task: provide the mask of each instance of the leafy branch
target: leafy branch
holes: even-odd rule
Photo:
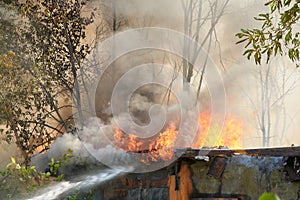
[[[262,26],[258,29],[241,29],[241,32],[237,33],[236,36],[240,40],[235,44],[246,43],[244,47],[247,49],[243,53],[249,60],[252,56],[256,64],[260,65],[264,54],[266,57],[266,62],[267,64],[272,56],[281,55],[285,55],[294,62],[299,62],[300,56],[299,57],[300,38],[299,31],[295,27],[300,17],[300,1],[296,0],[271,0],[264,4],[269,7],[269,12],[260,14],[256,17],[254,17],[255,20],[261,22]]]

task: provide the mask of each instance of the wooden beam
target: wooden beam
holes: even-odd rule
[[[198,149],[186,148],[176,149],[175,151],[175,155],[176,157],[189,158],[195,158],[198,156],[207,156],[211,157],[216,156],[224,156],[245,155],[252,156],[271,157],[296,156],[300,156],[300,146],[294,147],[284,147],[268,148],[246,149],[228,149],[206,148]]]

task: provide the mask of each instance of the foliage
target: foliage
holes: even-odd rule
[[[24,185],[26,190],[28,192],[32,190],[39,184],[39,182],[42,178],[35,168],[35,166],[32,166],[27,168],[18,164],[14,158],[11,158],[11,163],[7,165],[7,169],[0,172],[1,176],[4,177],[1,181],[1,185],[0,186],[2,190],[6,190],[9,197],[18,192],[22,192],[20,191],[20,185]]]
[[[49,172],[41,172],[37,170],[35,166],[28,167],[20,164],[16,162],[15,158],[11,157],[11,163],[8,164],[5,170],[0,171],[0,191],[6,193],[6,197],[10,198],[20,193],[26,192],[30,192],[37,188],[38,186],[42,186],[52,181],[60,181],[64,179],[64,175],[58,173],[61,168],[63,164],[67,163],[72,156],[72,151],[70,148],[67,153],[65,153],[62,157],[57,160],[51,159],[51,162],[49,162]],[[2,198],[2,194],[0,192],[0,198]],[[56,175],[59,175],[56,177],[51,177]]]
[[[11,163],[8,164],[6,169],[1,171],[0,170],[0,174],[2,177],[0,184],[1,191],[4,193],[7,198],[10,198],[16,195],[16,194],[24,192],[24,191],[29,192],[36,188],[37,186],[45,184],[49,179],[50,176],[47,175],[39,172],[36,170],[35,166],[28,167],[18,164],[14,158],[11,158]],[[4,194],[0,194],[0,196],[4,197]]]
[[[0,56],[0,76],[1,80],[0,87],[0,124],[6,124],[6,128],[0,131],[5,133],[5,140],[10,143],[14,137],[17,144],[26,156],[28,156],[34,152],[38,147],[54,139],[53,131],[49,131],[46,127],[50,125],[46,121],[47,117],[49,117],[48,110],[49,106],[42,91],[36,81],[26,69],[19,65],[19,59],[15,53],[10,51],[5,55]]]
[[[272,56],[281,55],[286,55],[294,62],[299,62],[300,33],[296,26],[299,21],[300,13],[300,2],[297,0],[271,0],[264,4],[269,7],[269,12],[259,14],[258,17],[254,17],[255,20],[262,22],[262,26],[257,29],[241,29],[241,32],[235,35],[240,39],[236,44],[242,43],[246,43],[245,47],[246,49],[244,53],[249,60],[253,56],[256,64],[261,64],[262,56],[265,55],[267,64]]]
[[[45,151],[60,132],[61,134],[72,127],[72,115],[67,116],[63,116],[64,109],[72,109],[72,104],[68,103],[61,105],[58,98],[68,98],[73,95],[75,102],[75,106],[80,114],[81,110],[81,103],[79,85],[79,77],[82,61],[89,52],[90,47],[81,43],[85,36],[85,32],[86,26],[92,22],[92,17],[82,17],[82,10],[86,1],[49,1],[45,0],[35,1],[28,0],[21,3],[17,1],[9,5],[5,5],[0,1],[2,7],[0,22],[0,40],[1,44],[0,51],[0,124],[4,124],[7,126],[0,131],[6,134],[4,138],[7,142],[12,142],[13,137],[23,153],[26,165],[29,164],[31,156],[36,152]]]
[[[93,198],[93,193],[91,189],[89,192],[90,193],[80,193],[79,191],[73,194],[68,196],[65,198],[63,199],[66,200],[92,200]]]
[[[68,153],[64,154],[61,158],[59,158],[56,162],[54,158],[51,158],[51,161],[48,163],[49,167],[49,173],[52,175],[57,176],[56,181],[60,181],[64,179],[64,174],[59,174],[59,170],[63,165],[65,163],[69,161],[69,159],[73,157],[72,152],[72,150],[70,149],[68,149]]]
[[[270,193],[263,193],[259,198],[259,200],[280,200],[278,196],[276,194]]]
[[[86,1],[70,1],[41,1],[37,3],[33,3],[36,1],[29,1],[25,4],[20,6],[21,12],[29,18],[31,23],[31,27],[34,31],[34,35],[31,30],[25,34],[27,41],[32,44],[32,50],[35,54],[35,64],[38,65],[39,70],[45,74],[46,78],[50,78],[49,82],[41,84],[47,87],[52,86],[62,86],[64,90],[58,92],[63,93],[66,91],[70,94],[74,91],[74,96],[76,104],[80,104],[80,97],[78,89],[78,79],[79,71],[81,67],[82,61],[90,51],[90,46],[82,44],[82,40],[86,37],[84,30],[88,24],[92,23],[92,18],[83,18],[81,11]],[[60,119],[63,124],[64,120]]]

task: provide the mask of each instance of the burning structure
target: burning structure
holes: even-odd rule
[[[164,120],[165,124],[156,135],[148,135],[145,139],[139,135],[139,131],[134,130],[124,131],[110,120],[112,113],[116,119],[124,117],[122,107],[128,100],[132,100],[130,105],[126,105],[129,110],[140,126],[149,123],[145,114],[154,103],[160,102],[158,98],[163,98],[163,91],[156,88],[147,93],[143,91],[144,82],[162,84],[158,80],[171,80],[165,83],[167,90],[183,91],[182,78],[177,79],[180,87],[174,86],[174,69],[168,71],[166,67],[162,68],[153,64],[158,63],[165,63],[165,57],[177,58],[168,65],[177,66],[179,59],[173,55],[161,55],[161,51],[152,51],[131,52],[119,57],[115,55],[117,51],[127,49],[128,44],[135,44],[141,37],[135,36],[143,33],[138,32],[131,34],[127,32],[130,37],[125,37],[125,42],[112,41],[108,46],[116,60],[111,59],[111,69],[108,68],[95,87],[89,94],[95,94],[92,98],[94,105],[90,106],[95,110],[95,115],[90,117],[100,117],[106,124],[98,129],[104,128],[105,136],[89,132],[80,134],[80,139],[84,142],[91,142],[84,147],[95,157],[105,160],[104,164],[111,166],[117,160],[125,154],[123,165],[137,164],[147,172],[130,173],[113,179],[95,188],[100,199],[168,199],[172,200],[193,199],[237,199],[244,200],[257,199],[264,191],[277,193],[282,199],[296,199],[299,186],[298,182],[290,182],[299,180],[299,147],[276,149],[258,149],[246,150],[242,148],[243,121],[229,114],[219,121],[225,122],[221,125],[212,123],[210,109],[200,113],[198,124],[200,128],[196,133],[189,148],[178,148],[187,146],[181,144],[183,138],[178,138],[179,119],[175,118],[171,120]],[[147,39],[143,47],[152,47],[153,43],[169,45],[172,50],[170,54],[176,54],[175,49],[182,53],[182,48],[172,48],[177,45],[178,38],[172,39],[170,31],[166,34],[158,34],[145,34]],[[212,87],[217,95],[212,97],[217,107],[226,106],[219,104],[219,94],[222,88],[216,88],[216,77],[213,73],[212,81],[206,84]],[[118,114],[107,112],[107,105],[115,100],[121,100],[112,106]],[[147,170],[152,164],[157,162],[163,163],[161,167],[154,170]],[[142,63],[152,63],[148,67],[133,70],[132,66],[140,65]],[[205,146],[224,146],[230,149],[202,148]],[[208,63],[207,70],[212,69],[213,63]],[[192,85],[191,76],[185,76],[188,81]],[[110,146],[103,142],[107,138]],[[135,83],[143,83],[137,88]],[[126,71],[133,73],[128,77]],[[133,95],[133,91],[142,89]],[[189,124],[198,123],[189,120]],[[158,38],[162,38],[162,42],[158,42]],[[186,74],[179,69],[179,73]],[[112,44],[118,44],[112,48]],[[190,133],[187,129],[184,133]],[[194,74],[189,72],[185,75]],[[217,118],[223,116],[213,116]],[[113,153],[118,153],[115,157]],[[216,16],[211,19],[219,18]]]
[[[300,186],[300,147],[296,146],[289,147],[248,149],[243,148],[241,139],[244,129],[242,121],[232,115],[228,115],[225,119],[222,131],[218,134],[213,133],[220,131],[217,125],[211,124],[209,110],[199,114],[199,123],[201,128],[197,134],[191,147],[178,148],[176,144],[178,137],[178,130],[175,123],[170,123],[158,134],[150,138],[145,139],[137,137],[134,133],[128,135],[115,125],[103,126],[110,136],[115,140],[114,147],[99,148],[99,154],[107,166],[114,166],[114,159],[126,166],[133,166],[138,162],[141,169],[131,171],[92,187],[97,199],[112,200],[164,199],[177,200],[209,200],[231,199],[240,200],[255,200],[264,192],[276,193],[282,199],[297,199]],[[65,141],[69,141],[75,154],[82,154],[82,141],[69,134],[67,134],[57,140],[50,152],[58,149],[59,145],[68,148],[69,144]],[[93,128],[86,128],[83,132],[87,132],[92,141],[99,145],[105,137],[99,135],[99,129],[95,127],[95,134]],[[92,154],[97,156],[86,143],[85,147]],[[218,147],[204,147],[209,146],[213,140]],[[151,169],[157,162],[159,167]],[[87,153],[86,157],[92,158]],[[91,123],[88,127],[94,127]],[[107,159],[103,158],[107,154]],[[70,168],[66,169],[70,172]]]
[[[168,166],[157,171],[146,173],[131,173],[118,178],[106,183],[99,188],[103,199],[161,199],[180,200],[184,199],[201,200],[218,200],[222,199],[227,200],[246,200],[257,199],[263,192],[271,192],[275,193],[282,199],[297,199],[300,183],[296,181],[300,179],[299,166],[299,159],[300,147],[289,147],[287,148],[274,148],[241,150],[219,149],[177,149],[175,155],[178,153],[181,155],[175,162]]]
[[[148,200],[152,199],[189,200],[227,200],[231,199],[238,200],[256,200],[263,192],[274,192],[282,199],[297,199],[300,186],[300,147],[294,147],[247,149],[243,148],[242,141],[244,126],[243,121],[233,115],[226,115],[222,128],[211,122],[211,114],[209,110],[200,113],[198,121],[200,127],[191,146],[179,148],[177,144],[179,136],[176,118],[169,123],[157,134],[147,138],[138,137],[135,132],[125,133],[116,124],[100,125],[110,138],[99,135],[99,129],[97,125],[94,131],[95,124],[88,124],[81,135],[83,143],[89,141],[84,138],[88,137],[92,145],[85,144],[85,148],[95,157],[99,156],[106,166],[114,167],[114,160],[126,166],[134,166],[138,162],[138,169],[106,181],[92,188],[97,199],[112,200]],[[74,152],[80,151],[82,153],[81,141],[66,134],[56,142],[65,147],[69,146],[63,139],[70,141]],[[108,147],[106,143],[100,146],[104,139],[111,139],[113,146]],[[52,150],[59,149],[55,142]],[[158,168],[150,168],[158,162]]]
[[[113,200],[165,199],[176,200],[218,200],[222,199],[227,200],[252,200],[257,199],[262,193],[267,192],[275,193],[282,199],[297,199],[300,187],[300,147],[292,146],[293,147],[247,149],[243,148],[239,137],[242,135],[243,125],[236,117],[231,116],[227,116],[221,133],[216,143],[219,147],[211,148],[202,146],[209,144],[207,133],[211,130],[211,125],[207,126],[204,124],[210,124],[209,119],[209,112],[204,112],[200,114],[201,131],[197,134],[205,136],[206,140],[200,140],[196,137],[192,148],[175,148],[174,145],[176,143],[177,131],[175,124],[171,124],[160,133],[149,140],[144,140],[135,136],[134,134],[125,134],[117,127],[113,128],[114,132],[113,137],[117,141],[116,146],[120,151],[125,151],[130,157],[125,157],[129,162],[134,161],[138,161],[145,172],[132,172],[116,177],[93,188],[98,199]],[[166,163],[163,167],[153,170],[150,169],[151,165],[157,162]],[[110,159],[115,159],[112,152],[110,152]]]

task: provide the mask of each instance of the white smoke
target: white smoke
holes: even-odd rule
[[[241,55],[244,50],[243,45],[235,45],[237,39],[234,35],[242,28],[250,28],[261,26],[253,20],[253,17],[264,10],[263,2],[254,0],[243,1],[231,0],[226,8],[224,16],[220,20],[216,27],[216,33],[218,41],[214,41],[211,48],[210,55],[221,70],[224,66],[226,70],[223,74],[227,98],[226,111],[241,117],[244,122],[244,147],[260,147],[261,141],[261,134],[257,126],[257,118],[255,114],[261,111],[253,107],[250,98],[253,100],[255,105],[259,104],[259,96],[257,84],[258,80],[257,67],[252,61],[248,61]],[[71,161],[75,163],[86,162],[94,163],[100,157],[104,159],[109,165],[113,165],[119,162],[126,164],[131,161],[127,154],[121,150],[115,148],[112,142],[115,125],[110,116],[112,112],[108,106],[109,102],[106,98],[110,96],[110,91],[113,86],[112,82],[106,80],[99,87],[101,92],[98,98],[104,98],[100,101],[99,110],[105,112],[108,116],[104,123],[99,119],[92,118],[89,122],[78,135],[68,134],[58,138],[49,151],[43,155],[38,155],[34,158],[32,163],[40,163],[36,160],[44,160],[46,164],[51,157],[58,158],[66,152],[68,148],[72,148],[75,158]],[[132,0],[128,1],[116,1],[116,11],[117,15],[122,15],[128,19],[126,30],[135,27],[141,28],[147,26],[153,26],[171,28],[176,30],[183,31],[183,12],[180,1],[176,2],[169,0],[161,2],[142,0]],[[163,91],[156,88],[145,87],[131,97],[129,108],[131,112],[138,123],[146,125],[149,121],[149,109],[156,103],[161,100]],[[272,139],[271,145],[278,146],[294,144],[299,146],[300,140],[296,134],[300,127],[295,123],[299,118],[298,109],[295,109],[299,98],[297,92],[299,88],[297,87],[292,94],[286,97],[286,110],[287,120],[290,122],[283,136],[274,135]],[[152,60],[162,63],[163,56],[158,56],[158,53],[152,53],[147,51],[142,54],[137,53],[130,56],[118,59],[114,65],[121,66],[116,72],[116,77],[120,76],[133,65],[139,64],[142,61],[147,62]],[[189,124],[198,123],[192,120],[186,120],[182,123],[187,123],[183,131],[182,137],[183,144],[190,142],[194,136],[188,134],[194,131],[189,129]],[[166,121],[168,122],[177,120],[179,108],[178,105],[172,105],[165,108],[168,112]],[[114,117],[126,125],[128,119],[128,115],[121,114]],[[280,128],[275,126],[283,121],[279,118],[272,128],[273,133]],[[199,99],[206,102],[208,94],[202,93]],[[271,112],[275,116],[283,114],[275,109]],[[138,77],[149,76],[153,76],[153,72],[136,76]],[[289,64],[289,70],[293,70],[293,66]],[[111,1],[106,1],[107,5],[111,5]],[[276,82],[280,77],[273,77]],[[156,99],[149,98],[152,94]],[[187,98],[182,93],[183,99]],[[193,102],[187,101],[192,106]],[[146,90],[148,94],[144,94]],[[105,105],[103,109],[102,104]]]

